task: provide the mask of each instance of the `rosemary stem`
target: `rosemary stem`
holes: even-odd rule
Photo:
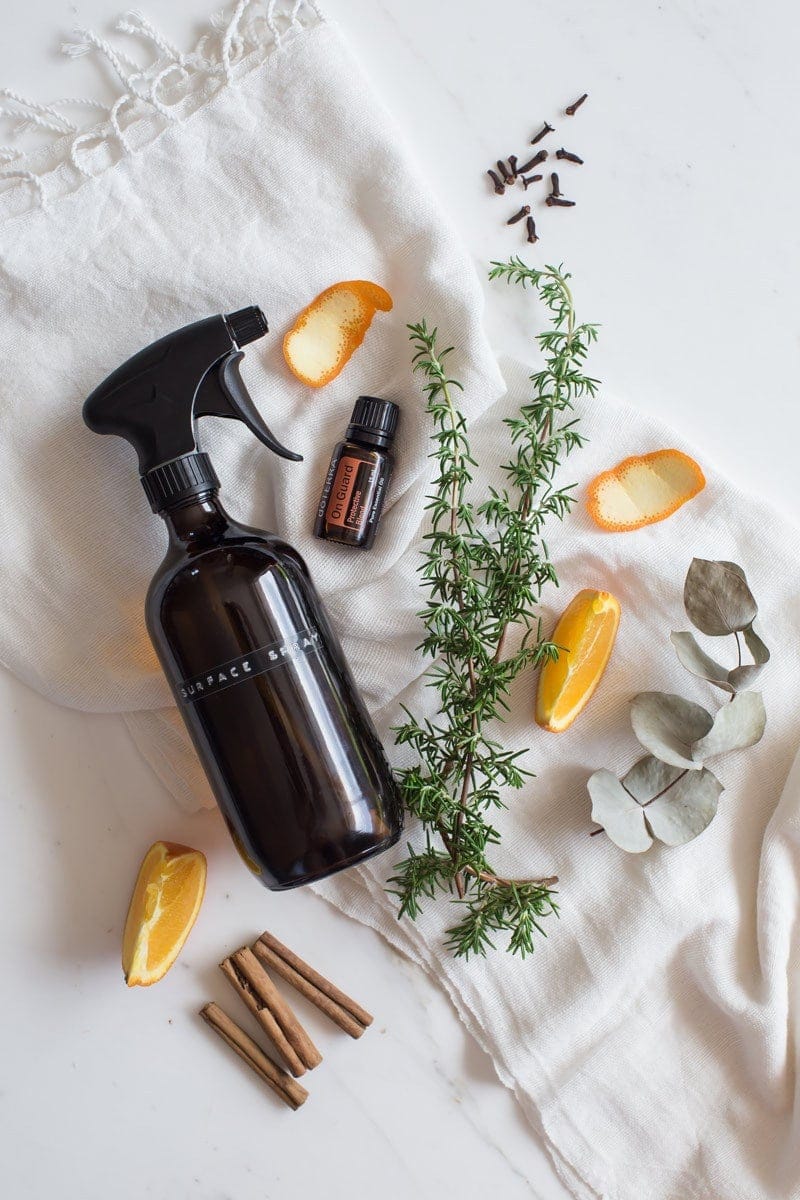
[[[492,662],[496,665],[501,661],[507,634],[510,628],[511,622],[507,620],[504,623],[500,631],[495,651],[493,655]],[[523,497],[520,509],[520,514],[524,523],[529,518],[532,502],[531,489],[527,489]],[[516,559],[512,569],[515,576],[519,576],[519,559]]]
[[[528,885],[534,885],[544,888],[552,887],[558,883],[558,876],[553,875],[548,877],[525,879],[513,879],[502,877],[486,871],[475,872],[473,868],[467,868],[468,873],[475,874],[477,878],[494,886],[507,887],[520,887]]]
[[[528,772],[517,761],[523,755],[490,736],[488,728],[505,717],[512,683],[527,667],[556,651],[543,635],[537,608],[542,588],[556,576],[541,529],[550,517],[561,519],[574,502],[569,487],[559,489],[553,481],[562,459],[583,441],[574,427],[578,417],[561,418],[578,396],[593,396],[597,383],[583,372],[583,361],[596,334],[594,325],[577,324],[567,277],[558,266],[539,271],[517,259],[492,264],[491,276],[537,290],[550,323],[537,337],[544,362],[531,378],[532,392],[504,422],[509,429],[510,456],[499,464],[510,483],[474,499],[468,431],[456,394],[462,385],[448,375],[445,362],[452,349],[440,349],[436,330],[423,321],[409,326],[415,371],[422,373],[438,469],[429,499],[432,516],[421,568],[428,599],[420,615],[426,631],[422,647],[433,661],[429,682],[439,692],[439,711],[432,720],[409,713],[397,732],[398,743],[414,747],[417,761],[399,773],[408,809],[421,821],[427,840],[397,865],[390,883],[400,902],[400,914],[416,920],[425,901],[443,893],[461,901],[460,917],[447,931],[447,944],[458,957],[485,953],[497,933],[506,934],[508,951],[525,956],[532,951],[543,918],[559,911],[552,889],[557,875],[512,879],[496,872],[490,858],[501,837],[487,813],[505,807],[504,790],[522,788]],[[519,650],[508,650],[509,633],[518,626],[525,633]]]
[[[553,280],[558,287],[564,300],[567,314],[566,347],[568,353],[572,350],[575,328],[575,314],[573,296],[566,280],[561,273],[547,268],[540,274]],[[562,381],[559,373],[554,372],[556,391],[548,411],[538,442],[541,447],[552,437],[554,409],[560,400]],[[507,635],[511,622],[506,621],[501,628],[492,661],[495,665],[501,661]],[[523,491],[520,507],[520,516],[524,523],[530,515],[533,499],[533,490],[530,486]],[[520,564],[518,559],[512,565],[512,573],[518,576]]]
[[[450,493],[450,519],[449,524],[451,537],[455,538],[458,531],[458,518],[463,486],[463,459],[456,436],[459,426],[458,418],[447,381],[443,376],[441,383],[441,393],[447,405],[453,439],[453,475]],[[453,841],[455,847],[459,846],[472,773],[472,754],[469,753],[466,760]],[[457,590],[457,600],[459,611],[463,613],[463,582],[460,578],[457,560],[453,551],[451,559]],[[458,854],[451,851],[451,857],[456,868],[454,883],[460,898],[465,896],[463,874],[460,868]],[[470,690],[474,702],[476,698],[477,688],[474,658],[469,656],[466,664]],[[469,728],[473,737],[477,731],[477,714],[474,710]]]

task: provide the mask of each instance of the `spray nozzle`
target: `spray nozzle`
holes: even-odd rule
[[[266,447],[288,460],[301,461],[303,457],[283,447],[261,417],[240,376],[241,348],[267,333],[267,322],[260,308],[252,306],[227,315],[211,317],[179,329],[140,351],[111,374],[85,401],[82,414],[88,427],[97,433],[118,435],[129,441],[137,452],[142,480],[154,508],[202,490],[202,486],[216,485],[216,478],[206,456],[198,449],[195,418],[210,415],[241,420]]]

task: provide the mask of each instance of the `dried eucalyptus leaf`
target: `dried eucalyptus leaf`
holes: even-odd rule
[[[755,632],[752,626],[748,626],[743,632],[744,641],[754,661],[750,664],[744,664],[731,670],[728,676],[729,681],[733,689],[737,691],[752,684],[759,675],[770,658],[770,651],[760,637]]]
[[[723,786],[710,770],[704,769],[698,773],[687,773],[666,793],[642,810],[652,834],[668,846],[678,846],[690,841],[704,830],[716,814],[719,796],[723,790]]]
[[[692,748],[709,733],[714,723],[713,717],[701,706],[676,695],[658,692],[644,692],[636,696],[631,703],[631,719],[634,732],[640,742],[652,755],[666,763],[695,771],[700,769],[701,764],[692,758]]]
[[[734,692],[736,689],[729,679],[729,671],[704,652],[692,633],[687,631],[673,631],[670,635],[670,639],[675,647],[679,661],[689,672],[729,692]]]
[[[715,561],[694,558],[691,564],[684,585],[684,604],[690,620],[702,632],[712,636],[723,636],[746,628],[751,625],[757,614],[757,605],[748,585],[742,568],[736,564],[724,561]]]
[[[739,564],[726,560],[718,560],[721,565],[728,568],[736,574],[743,580],[746,582],[746,575],[744,569]]]
[[[666,763],[649,754],[639,760],[623,778],[622,783],[626,791],[632,795],[641,805],[652,800],[668,787],[670,787],[687,768]]]
[[[646,827],[643,809],[626,791],[617,777],[607,769],[600,769],[589,778],[587,786],[592,802],[592,819],[602,826],[609,837],[618,847],[629,852],[638,853],[645,851],[652,845],[652,839]]]
[[[742,633],[745,642],[753,659],[753,663],[746,663],[729,670],[712,658],[701,648],[694,635],[689,631],[673,632],[670,636],[680,662],[688,671],[727,692],[734,693],[753,684],[760,674],[764,665],[771,659],[768,647],[749,625]]]
[[[761,694],[756,692],[741,692],[734,697],[731,702],[719,710],[709,733],[697,742],[691,750],[695,760],[699,761],[734,750],[747,748],[757,743],[763,735],[766,722],[766,712]]]

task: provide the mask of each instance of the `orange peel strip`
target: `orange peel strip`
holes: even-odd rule
[[[537,724],[547,731],[559,733],[567,729],[587,705],[598,685],[608,663],[615,641],[620,619],[620,604],[610,592],[585,589],[575,595],[559,620],[550,640],[560,648],[558,659],[546,661],[540,672],[537,691],[535,717]]]
[[[204,897],[207,869],[206,859],[202,852],[174,843],[159,841],[152,845],[142,861],[127,915],[123,939],[122,964],[127,986],[148,986],[160,980],[174,963],[194,924]]]
[[[688,455],[675,449],[666,449],[639,456],[629,457],[610,470],[600,474],[589,484],[586,507],[594,521],[603,529],[614,532],[631,531],[666,519],[703,489],[706,482],[704,474],[698,463]]]
[[[390,311],[393,306],[392,298],[383,288],[369,281],[351,280],[334,284],[318,295],[300,314],[283,339],[283,354],[289,369],[300,381],[313,388],[323,387],[338,375],[362,342],[376,311]]]

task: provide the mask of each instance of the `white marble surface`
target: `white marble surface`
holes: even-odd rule
[[[241,870],[216,814],[185,818],[172,807],[116,720],[58,710],[7,676],[0,678],[1,793],[4,816],[0,909],[4,966],[3,1079],[0,1088],[0,1181],[10,1200],[168,1199],[231,1200],[381,1197],[385,1200],[496,1195],[554,1200],[565,1195],[536,1139],[437,989],[378,940],[306,892],[280,898],[265,893]],[[619,0],[548,5],[512,0],[491,6],[473,0],[329,0],[326,10],[340,20],[482,271],[487,260],[521,249],[521,234],[502,225],[514,199],[491,196],[480,173],[499,155],[524,151],[527,135],[584,89],[592,93],[584,111],[556,135],[586,157],[586,166],[560,172],[577,209],[537,214],[542,261],[564,260],[574,272],[581,313],[604,324],[593,368],[612,390],[673,421],[725,469],[796,517],[800,324],[795,298],[800,259],[797,218],[800,24],[791,0],[767,0],[755,10],[743,0]],[[228,1000],[215,964],[223,953],[266,925],[351,989],[378,1015],[374,1028],[356,1044],[303,1008],[327,1059],[310,1080],[312,1099],[300,1114],[283,1112],[194,1016],[203,999]],[[208,900],[180,963],[160,987],[129,992],[121,984],[117,953],[128,891],[139,855],[157,835],[206,848],[211,868]],[[3,14],[0,83],[41,99],[67,94],[109,95],[108,85],[88,59],[67,64],[55,54],[61,32],[78,22],[107,30],[121,4],[33,0]],[[487,321],[499,350],[525,351],[531,335],[519,304],[488,288]],[[178,44],[187,44],[204,14],[201,0],[175,0],[150,12]]]

